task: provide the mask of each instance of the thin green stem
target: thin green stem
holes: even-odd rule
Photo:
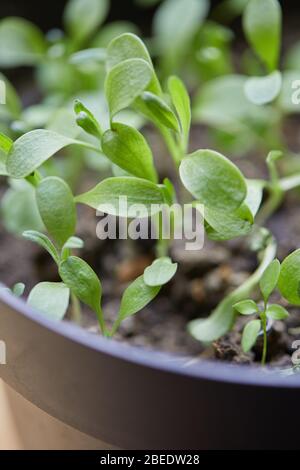
[[[71,293],[71,312],[73,321],[79,325],[81,324],[82,318],[81,306],[79,301],[75,294]]]
[[[267,307],[266,302],[264,306],[264,310],[261,314],[261,319],[263,331],[263,350],[261,362],[261,365],[264,366],[266,365],[267,353],[267,318],[266,311]]]
[[[104,336],[109,336],[104,319],[103,311],[100,305],[96,311],[96,315],[97,315],[98,322],[100,326],[101,331]]]
[[[38,171],[34,171],[33,173],[29,175],[25,178],[27,182],[29,182],[35,189],[38,186],[42,179],[42,177]]]

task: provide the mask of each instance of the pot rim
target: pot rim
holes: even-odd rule
[[[300,373],[287,377],[269,369],[267,372],[260,368],[252,366],[246,366],[194,358],[190,356],[182,356],[170,353],[157,351],[135,346],[94,334],[70,322],[52,320],[42,316],[39,312],[29,306],[23,299],[19,299],[9,292],[0,289],[0,304],[6,305],[31,321],[36,323],[54,333],[83,346],[121,360],[169,373],[186,376],[191,378],[217,382],[221,382],[252,386],[288,388],[300,388]],[[4,340],[0,331],[0,340]]]

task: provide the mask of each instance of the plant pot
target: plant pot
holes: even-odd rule
[[[298,425],[300,418],[299,400],[300,376],[285,377],[257,369],[188,359],[132,347],[91,334],[71,324],[51,322],[33,311],[20,300],[3,291],[0,295],[0,324],[1,340],[6,341],[7,365],[0,365],[0,375],[8,385],[27,400],[63,423],[105,443],[106,449],[110,446],[125,449],[295,449],[299,446]]]

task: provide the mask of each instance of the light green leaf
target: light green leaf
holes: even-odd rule
[[[18,119],[21,113],[22,107],[20,99],[14,87],[8,80],[5,75],[0,72],[0,80],[4,81],[5,89],[5,106],[0,106],[0,118],[5,121],[9,121],[13,119]],[[0,63],[1,65],[1,60]]]
[[[175,49],[179,47],[183,48],[185,44],[189,41],[200,28],[208,12],[209,6],[209,2],[205,0],[165,0],[158,9],[155,15],[153,24],[154,32],[159,41],[159,46],[162,51],[166,53],[166,50]]]
[[[74,65],[83,66],[89,65],[90,64],[99,63],[101,64],[105,62],[106,58],[106,50],[102,48],[88,48],[90,49],[85,49],[77,52],[71,55],[69,62]]]
[[[147,62],[152,71],[152,77],[147,89],[157,95],[161,95],[161,87],[155,72],[150,55],[145,45],[141,39],[134,34],[127,32],[113,39],[108,46],[107,51],[107,67],[109,71],[115,66],[129,59],[141,59]]]
[[[194,107],[193,112],[195,121],[201,123],[236,134],[238,132],[252,130],[254,124],[260,127],[265,125],[269,126],[274,119],[274,112],[265,107],[259,107],[248,101],[243,90],[247,79],[245,76],[237,75],[230,75],[228,76],[220,77],[212,80],[202,86],[194,101]]]
[[[114,66],[108,73],[105,83],[105,92],[109,107],[111,116],[114,116],[115,114],[131,105],[136,98],[147,88],[153,76],[153,72],[151,67],[144,59],[128,59]]]
[[[186,189],[206,207],[210,209],[223,211],[227,213],[238,209],[246,197],[247,193],[247,187],[246,182],[242,174],[238,168],[224,156],[216,152],[209,150],[199,150],[184,158],[180,166],[180,177]]]
[[[70,36],[77,41],[83,41],[95,33],[98,28],[104,21],[108,13],[109,7],[109,0],[69,0],[64,12],[64,21],[67,30]]]
[[[129,21],[120,20],[122,21],[113,21],[108,23],[103,26],[100,31],[92,41],[92,47],[103,48],[107,49],[110,43],[116,38],[124,34],[131,34],[131,33],[135,35],[139,34],[139,30],[137,25]],[[128,58],[133,58],[131,57],[125,57]]]
[[[278,285],[281,295],[290,303],[294,305],[300,305],[300,249],[295,251],[286,258],[283,262],[281,266],[281,270]]]
[[[33,187],[27,183],[25,183],[19,188],[9,188],[3,197],[1,203],[1,215],[4,226],[9,232],[20,235],[26,230],[34,229],[41,232],[44,228],[44,226],[39,213],[35,197],[35,192]]]
[[[13,141],[7,136],[0,132],[0,150],[6,154],[7,155],[11,149],[13,145]]]
[[[149,181],[133,177],[113,177],[105,180],[88,192],[80,195],[75,198],[76,202],[85,204],[104,213],[132,218],[137,217],[147,217],[159,210],[159,206],[164,203],[163,192],[159,186]],[[127,198],[127,204],[124,199]],[[154,205],[158,207],[151,207]]]
[[[81,238],[73,236],[72,235],[66,242],[63,247],[63,250],[68,249],[82,249],[84,246],[84,242]]]
[[[23,283],[16,283],[13,287],[12,292],[16,297],[20,297],[24,294],[25,288],[25,284]]]
[[[49,233],[61,248],[71,236],[73,236],[76,229],[76,209],[72,193],[69,187],[65,181],[57,177],[49,177],[44,179],[43,179],[36,189],[36,195],[39,211],[43,221]]]
[[[272,319],[273,320],[284,320],[289,317],[289,314],[287,310],[283,307],[280,305],[275,304],[271,305],[268,305],[266,313],[268,318]]]
[[[259,320],[254,320],[250,322],[249,322],[244,329],[242,337],[242,348],[245,353],[248,353],[252,348],[255,344],[257,340],[257,338],[261,329],[261,321]]]
[[[102,151],[113,163],[134,176],[141,178],[149,179],[150,181],[157,182],[157,175],[153,163],[153,158],[151,150],[142,134],[134,128],[126,125],[114,122],[112,125],[112,129],[105,132],[102,138]]]
[[[281,266],[279,260],[275,259],[266,269],[261,278],[260,283],[260,289],[262,293],[264,299],[266,303],[267,302],[270,296],[277,286],[279,279],[281,268]]]
[[[73,256],[62,262],[59,269],[59,273],[63,281],[70,289],[78,299],[87,305],[99,315],[101,311],[102,286],[98,277],[91,267],[83,260]]]
[[[245,200],[244,203],[249,209],[252,214],[254,220],[255,217],[261,205],[262,200],[263,196],[263,191],[265,186],[265,182],[261,180],[252,180],[248,179],[246,180],[247,186],[247,195]]]
[[[177,118],[170,107],[158,96],[150,92],[143,92],[140,98],[151,114],[158,123],[176,132],[180,132],[179,124]]]
[[[23,237],[28,240],[37,244],[46,250],[52,257],[54,261],[58,264],[59,264],[59,256],[57,251],[56,248],[52,242],[45,234],[36,231],[30,230],[28,230],[22,233]]]
[[[81,129],[78,127],[74,118],[74,113],[68,109],[62,108],[52,112],[50,117],[45,124],[45,128],[48,130],[73,139],[77,138],[80,133],[81,133]]]
[[[282,15],[280,3],[276,0],[250,0],[246,7],[243,18],[244,31],[250,44],[258,56],[263,61],[271,72],[277,68],[281,44],[281,27]]]
[[[264,105],[270,103],[275,100],[278,96],[281,90],[282,82],[282,74],[278,71],[274,71],[273,73],[267,76],[263,77],[252,77],[247,80],[245,84],[245,93],[248,100],[257,105]]]
[[[191,123],[191,104],[189,95],[187,90],[183,82],[176,76],[171,76],[168,81],[168,87],[172,102],[175,108],[180,121],[184,142],[185,147],[187,147],[189,138],[189,134]]]
[[[167,257],[163,257],[154,261],[151,266],[147,267],[144,273],[144,280],[145,284],[151,287],[160,286],[166,284],[173,278],[176,273],[178,267],[177,263],[172,263],[171,259]]]
[[[15,178],[23,178],[29,175],[51,157],[60,150],[69,145],[77,142],[74,140],[54,132],[46,130],[34,130],[22,136],[14,142],[13,146],[7,157],[7,168],[9,175]]]
[[[100,125],[93,114],[80,100],[75,100],[74,110],[77,116],[76,120],[77,124],[89,134],[92,135],[98,139],[101,139],[102,131]]]
[[[131,59],[142,59],[148,63],[151,68],[153,68],[152,61],[148,51],[144,43],[139,37],[134,34],[130,33],[125,33],[113,39],[110,43],[107,48],[107,66],[109,71],[115,66],[126,60]]]
[[[248,207],[243,204],[240,209],[232,213],[225,213],[224,211],[212,209],[207,207],[204,211],[204,215],[206,224],[206,233],[211,240],[218,241],[223,241],[245,236],[251,232],[253,224],[253,218]]]
[[[144,308],[148,304],[157,296],[160,290],[161,286],[150,287],[145,284],[143,276],[140,276],[126,289],[123,295],[119,312],[118,318],[122,320],[138,312]]]
[[[250,315],[257,314],[259,311],[257,304],[252,300],[246,300],[239,302],[232,307],[241,314],[244,315]]]
[[[28,298],[28,305],[35,309],[48,318],[54,320],[62,320],[65,315],[68,308],[70,292],[68,287],[62,283],[46,282],[41,283],[36,285],[32,290]]]
[[[1,20],[0,25],[0,65],[3,67],[13,67],[27,65],[33,65],[39,62],[45,53],[46,51],[46,44],[42,32],[34,25],[23,18],[11,17]]]

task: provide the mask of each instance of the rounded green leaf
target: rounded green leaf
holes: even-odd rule
[[[108,73],[105,83],[105,92],[109,107],[111,116],[113,116],[122,110],[130,106],[133,102],[148,86],[153,76],[153,71],[150,65],[144,59],[128,59],[114,66]]]
[[[247,80],[245,84],[245,93],[248,100],[257,105],[264,105],[270,103],[275,100],[278,96],[281,90],[282,82],[282,76],[280,72],[276,71],[271,74],[267,76],[263,77],[252,77]]]
[[[172,263],[171,259],[167,257],[163,257],[158,259],[153,262],[151,266],[147,267],[144,273],[144,281],[146,285],[153,287],[157,286],[161,286],[168,283],[174,276],[176,272],[178,267],[177,263]]]
[[[68,287],[62,283],[46,282],[42,282],[34,287],[31,292],[28,298],[28,304],[34,308],[42,314],[44,314],[47,318],[55,320],[61,320],[65,315],[68,308],[70,292]]]
[[[259,57],[267,66],[270,71],[276,69],[278,62],[281,44],[281,27],[282,15],[280,3],[276,0],[250,0],[246,7],[243,18],[244,30],[248,40],[254,50]]]
[[[289,314],[285,308],[280,305],[275,304],[273,305],[268,305],[268,307],[266,313],[268,318],[275,320],[283,320],[289,317]]]
[[[281,266],[281,270],[278,285],[281,295],[290,303],[294,305],[300,305],[300,249],[294,252],[286,258],[283,262]]]
[[[57,177],[49,177],[42,180],[38,186],[36,192],[37,203],[41,217],[49,233],[61,248],[70,237],[74,235],[76,228],[76,223],[77,219],[76,214],[76,209],[72,192],[65,181]]]
[[[248,353],[252,348],[255,344],[258,336],[261,329],[261,321],[259,320],[253,320],[247,324],[243,331],[242,340],[242,348],[245,353]]]
[[[69,0],[64,12],[64,21],[68,32],[72,38],[78,41],[82,41],[92,35],[104,21],[108,13],[109,7],[109,0]]]
[[[279,279],[281,268],[281,266],[279,260],[275,259],[266,269],[261,278],[260,283],[260,289],[262,293],[264,299],[266,303],[267,302],[270,296],[277,286]]]
[[[151,150],[142,134],[134,128],[120,123],[113,123],[112,129],[105,132],[102,138],[102,151],[113,163],[134,176],[156,182],[157,178],[156,172],[153,165],[153,158]]]
[[[32,173],[51,157],[64,147],[77,142],[72,139],[49,130],[35,130],[25,134],[15,141],[7,157],[7,169],[10,176],[14,178],[24,178]]]
[[[109,44],[107,48],[107,65],[109,70],[118,64],[126,60],[131,59],[137,58],[142,59],[148,63],[152,68],[152,61],[148,51],[144,43],[139,37],[129,32],[122,34],[112,40]]]
[[[252,300],[248,299],[250,300],[245,300],[238,303],[233,306],[234,309],[239,313],[243,315],[250,315],[257,314],[259,311],[257,304]]]
[[[180,176],[183,183],[187,190],[198,200],[207,207],[216,210],[220,210],[226,212],[237,210],[247,196],[247,187],[246,182],[242,174],[238,168],[224,156],[216,152],[209,150],[199,150],[183,159],[180,168]]]
[[[125,217],[147,217],[158,211],[160,205],[164,203],[164,199],[163,192],[159,186],[147,180],[131,177],[114,177],[104,180],[88,192],[78,196],[75,198],[76,202],[85,204],[104,213]]]
[[[3,67],[13,67],[27,65],[33,65],[40,61],[46,51],[46,43],[42,33],[36,26],[22,18],[12,17],[3,19],[0,23],[0,65]]]
[[[64,283],[68,286],[75,296],[97,313],[99,313],[102,294],[102,287],[99,278],[90,266],[80,258],[73,256],[62,262],[59,268],[59,273]]]

